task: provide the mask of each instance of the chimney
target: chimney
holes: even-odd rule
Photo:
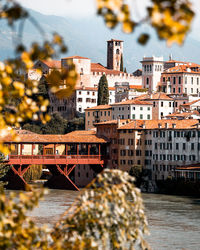
[[[176,124],[174,122],[172,125],[172,128],[176,128]]]
[[[158,123],[158,128],[162,128],[162,127],[161,123]]]
[[[146,122],[144,121],[143,125],[142,123],[142,128],[145,129],[146,127]]]
[[[165,127],[167,130],[168,126],[168,123],[165,123]]]

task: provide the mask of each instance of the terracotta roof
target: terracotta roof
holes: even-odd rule
[[[98,110],[111,109],[112,108],[111,105],[99,105],[97,106],[85,109],[86,110]]]
[[[77,87],[74,89],[79,90],[84,90],[82,91],[86,90],[97,91],[98,89],[99,88],[91,87]]]
[[[154,105],[152,103],[144,101],[137,100],[135,99],[131,99],[133,100],[128,100],[117,103],[112,104],[111,106],[126,105]]]
[[[184,112],[182,113],[174,113],[164,116],[167,117],[188,117],[194,114],[193,112]]]
[[[157,92],[159,93],[149,94],[142,95],[140,96],[135,98],[135,99],[140,100],[148,100],[146,101],[153,100],[173,100],[173,99],[164,93],[162,92]]]
[[[142,85],[129,85],[129,88],[132,89],[143,89]]]
[[[76,56],[72,56],[63,58],[61,59],[90,59],[90,58],[78,56],[79,55],[74,55]]]
[[[63,135],[44,135],[33,133],[34,134],[30,133],[21,135],[19,133],[19,140],[20,142],[29,143],[33,142],[34,143],[42,143],[47,144],[47,143],[51,144],[56,142],[57,143],[105,143],[107,142],[104,138],[98,137],[95,132],[96,131],[76,131]],[[13,142],[11,136],[7,136],[6,138],[3,138],[5,142]]]
[[[61,67],[61,61],[55,60],[47,60],[49,61],[45,60],[43,60],[41,61],[49,67],[49,68],[53,68],[60,69]]]
[[[110,87],[107,89],[111,90],[115,90],[115,87]]]
[[[165,128],[166,124],[168,125],[168,129],[172,129],[173,128],[172,124],[176,124],[175,129],[188,129],[195,128],[194,126],[200,122],[196,119],[187,119],[183,121],[184,120],[175,120],[169,119],[167,120],[136,120],[125,125],[120,127],[119,129],[158,129],[160,123],[160,128]]]
[[[110,121],[100,122],[94,124],[96,125],[106,125],[117,124],[117,120],[111,120]]]
[[[164,73],[163,71],[163,74],[168,73],[189,73],[200,74],[200,65],[195,63],[186,63],[188,64],[180,65],[167,69]],[[197,71],[194,70],[194,68],[197,68]],[[188,70],[189,68],[189,72]]]
[[[111,121],[107,121],[95,123],[95,126],[102,125],[111,125],[118,124],[118,120],[109,120]],[[120,119],[119,122],[119,124],[123,124],[124,125],[134,120],[126,119]]]
[[[106,74],[110,74],[117,75],[121,73],[122,74],[126,75],[128,74],[121,71],[114,70],[108,69],[101,64],[99,63],[91,63],[91,72],[99,72],[103,73],[104,72]]]
[[[194,100],[194,101],[183,104],[180,106],[189,106],[195,103],[200,101],[200,99],[196,100]]]

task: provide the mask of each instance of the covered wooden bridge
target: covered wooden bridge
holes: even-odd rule
[[[24,173],[33,165],[42,165],[49,169],[52,175],[51,179],[47,183],[48,186],[52,188],[79,190],[76,184],[76,178],[75,180],[74,170],[77,165],[90,165],[94,171],[99,172],[104,165],[104,159],[106,152],[106,146],[107,140],[97,136],[95,132],[91,131],[76,131],[63,135],[42,135],[23,130],[18,130],[19,138],[19,142],[14,142],[10,137],[6,138],[6,143],[11,150],[11,152],[8,156],[6,162],[12,166],[11,170],[8,174],[8,187],[14,189],[24,189],[27,184],[23,177]]]

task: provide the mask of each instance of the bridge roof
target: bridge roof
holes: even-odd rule
[[[21,130],[17,131],[18,137],[19,140],[16,142],[23,143],[39,143],[43,144],[54,143],[62,144],[67,143],[86,143],[90,144],[95,143],[107,143],[107,140],[103,138],[96,135],[95,131],[76,131],[63,135],[57,135],[49,134],[51,135],[43,134],[38,134],[31,132],[22,130],[20,131]],[[10,135],[5,138],[1,138],[0,140],[5,142],[6,143],[14,143],[13,139]]]

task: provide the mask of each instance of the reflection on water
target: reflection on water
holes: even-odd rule
[[[155,250],[166,249],[181,249],[200,250],[200,204],[198,199],[194,199],[190,198],[173,196],[150,194],[144,194],[143,196],[146,209],[146,213],[148,218],[150,231],[151,235],[147,237],[148,241]]]
[[[151,235],[146,238],[154,250],[172,250],[176,249],[181,250],[200,250],[200,200],[191,198],[152,194],[143,194],[144,201],[146,212],[148,218],[150,231]],[[75,191],[57,190],[49,190],[49,192],[41,202],[38,208],[34,209],[29,215],[34,218],[38,225],[47,224],[51,226],[56,222],[57,222],[63,212],[69,207],[80,192]]]

